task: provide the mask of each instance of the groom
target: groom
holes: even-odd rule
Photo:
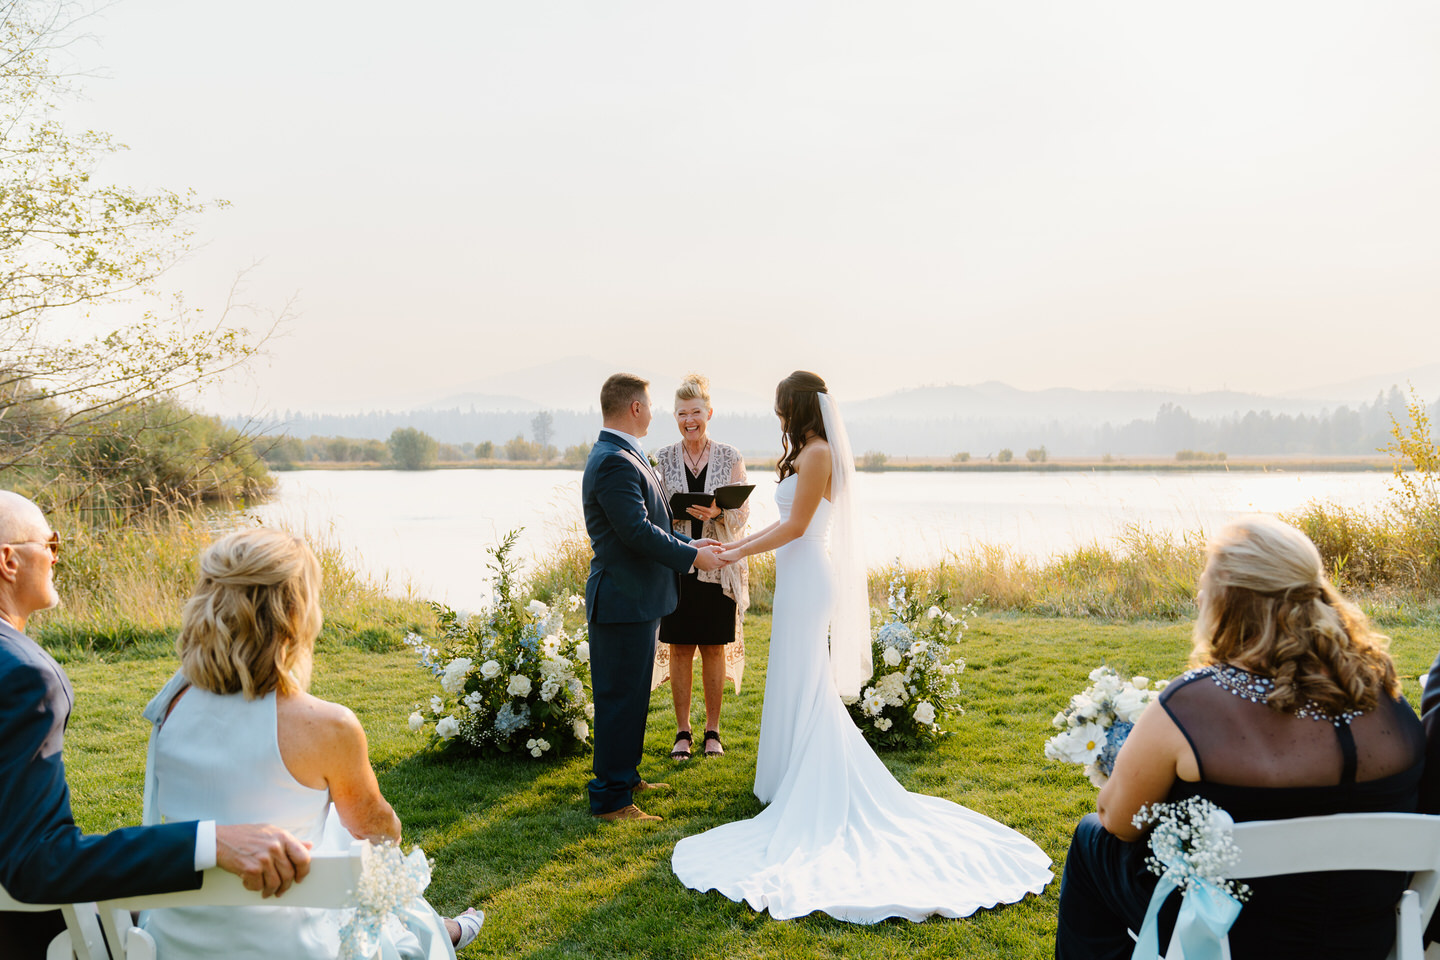
[[[694,540],[671,532],[672,521],[663,484],[652,468],[640,444],[653,418],[647,380],[623,372],[609,377],[601,388],[602,430],[588,458],[581,485],[584,516],[594,555],[585,591],[595,709],[594,777],[588,785],[592,815],[608,821],[662,819],[641,811],[632,801],[632,793],[653,788],[638,775],[660,618],[674,610],[678,601],[678,576],[692,569],[719,569],[721,546],[714,540]]]

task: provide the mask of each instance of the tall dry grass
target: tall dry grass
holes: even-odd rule
[[[177,510],[138,517],[122,525],[92,526],[66,514],[50,516],[51,525],[63,535],[61,561],[55,571],[61,606],[35,615],[29,623],[31,634],[59,657],[129,654],[153,655],[173,645],[183,606],[197,581],[199,553],[215,539],[249,520],[225,513]],[[299,531],[315,550],[323,575],[322,605],[326,622],[320,641],[352,643],[372,650],[395,647],[409,629],[430,628],[434,620],[427,606],[406,589],[400,598],[393,596],[390,584],[365,576],[339,546],[333,534]]]

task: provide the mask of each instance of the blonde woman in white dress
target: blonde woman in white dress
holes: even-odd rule
[[[953,802],[906,791],[869,747],[842,702],[841,693],[856,695],[872,671],[865,568],[856,541],[853,458],[840,416],[821,377],[802,371],[788,377],[777,387],[776,408],[786,437],[776,494],[781,520],[731,546],[721,557],[732,561],[774,549],[776,570],[769,663],[753,792],[769,806],[754,818],[727,824],[677,842],[671,865],[680,881],[699,891],[714,890],[782,920],[821,911],[846,922],[873,923],[893,916],[917,921],[933,915],[958,917],[1041,892],[1051,879],[1050,858],[1029,839],[1010,828]]]
[[[263,820],[280,825],[316,848],[348,849],[349,837],[399,842],[402,824],[381,793],[370,763],[365,732],[350,709],[308,694],[314,642],[321,627],[319,564],[304,540],[280,531],[253,527],[223,537],[201,554],[201,578],[183,613],[178,647],[182,669],[145,710],[154,725],[146,769],[145,822],[209,818],[221,823]],[[222,956],[232,960],[328,960],[338,955],[340,911],[286,906],[278,904],[248,907],[179,907],[150,911],[141,920],[164,960],[195,960]],[[380,956],[386,960],[449,960],[479,932],[482,915],[472,909],[451,920],[442,919],[423,899],[411,902],[398,922],[387,923]]]

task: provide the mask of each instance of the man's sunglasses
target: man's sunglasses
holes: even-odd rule
[[[48,539],[40,540],[35,539],[22,541],[12,541],[7,543],[7,545],[17,545],[31,543],[41,543],[48,547],[53,559],[58,559],[60,548],[60,537],[58,532],[53,532]]]

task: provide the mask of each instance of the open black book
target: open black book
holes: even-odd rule
[[[691,506],[708,506],[715,505],[723,509],[734,509],[742,505],[754,489],[754,485],[748,484],[733,483],[718,487],[713,493],[676,493],[672,495],[669,502],[672,515],[679,517]]]

